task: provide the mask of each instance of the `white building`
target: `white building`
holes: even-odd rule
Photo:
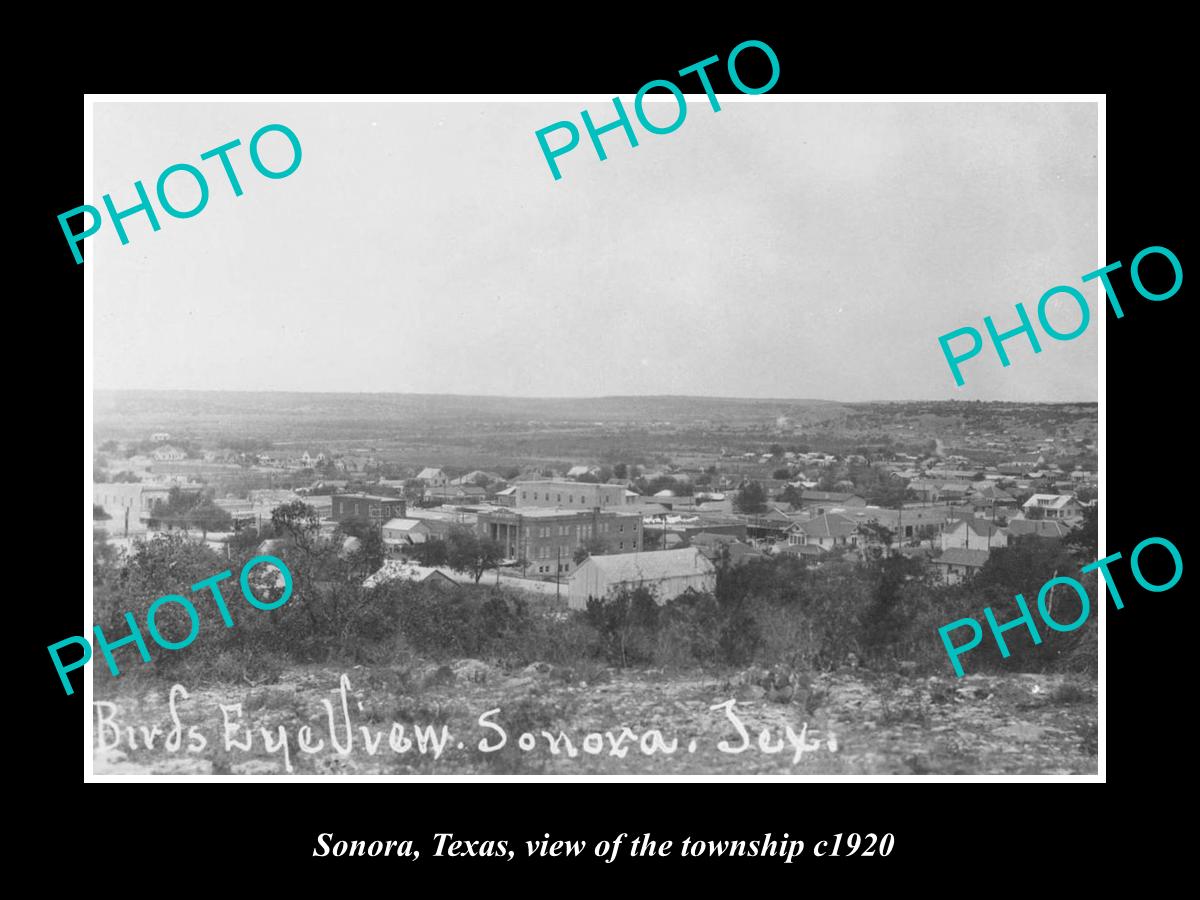
[[[716,570],[712,563],[695,546],[684,549],[591,556],[582,563],[571,577],[568,588],[568,604],[571,609],[586,609],[589,597],[605,598],[623,589],[650,588],[660,606],[691,588],[699,591],[711,591],[715,588]]]
[[[984,519],[975,518],[971,519],[961,519],[951,525],[947,525],[941,534],[941,549],[945,551],[954,548],[970,550],[987,550],[1008,546],[1008,538],[1005,532]]]
[[[585,509],[609,509],[635,505],[641,499],[637,493],[629,490],[623,485],[616,485],[553,480],[519,482],[514,487],[515,506],[520,508],[531,507],[543,507]]]
[[[424,543],[433,532],[429,525],[424,521],[413,518],[393,518],[382,526],[382,538],[385,545],[389,549],[397,549],[407,546]]]
[[[396,560],[386,560],[381,568],[366,579],[363,583],[363,587],[370,588],[395,580],[403,580],[423,583],[429,582],[452,586],[472,580],[462,574],[444,567],[427,567]]]
[[[1057,519],[1074,517],[1080,515],[1080,506],[1073,496],[1067,495],[1034,494],[1022,505],[1027,518],[1034,518]]]

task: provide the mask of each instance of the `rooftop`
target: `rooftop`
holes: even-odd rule
[[[619,554],[595,555],[589,557],[580,568],[594,566],[609,583],[649,581],[689,574],[706,574],[715,571],[711,562],[694,546],[682,549]]]
[[[959,565],[977,568],[981,568],[986,562],[989,557],[989,551],[983,550],[971,550],[960,548],[952,548],[944,551],[941,556],[934,560],[934,564]]]

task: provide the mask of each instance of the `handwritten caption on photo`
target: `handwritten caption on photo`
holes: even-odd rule
[[[1037,603],[1039,614],[1046,625],[1056,632],[1071,632],[1082,626],[1091,613],[1091,602],[1084,585],[1069,576],[1058,576],[1046,582],[1039,592]],[[1129,559],[1130,568],[1135,579],[1145,590],[1155,593],[1162,593],[1174,587],[1183,575],[1183,565],[1180,552],[1172,542],[1162,537],[1149,537],[1135,547]],[[963,618],[942,626],[938,632],[957,676],[964,677],[964,671],[958,658],[979,645],[984,637],[980,623],[975,618]],[[1014,596],[1022,615],[1003,625],[999,624],[991,607],[985,607],[983,611],[1003,659],[1012,654],[1002,634],[1023,624],[1028,630],[1034,645],[1040,645],[1043,639],[1038,631],[1023,595],[1019,593]],[[1139,565],[1139,557],[1146,548],[1153,545],[1166,547],[1175,568],[1172,577],[1163,584],[1153,584],[1145,578]],[[1080,615],[1072,622],[1064,624],[1051,616],[1047,601],[1056,586],[1070,586],[1080,599]],[[1082,567],[1081,573],[1100,571],[1117,610],[1124,608],[1122,597],[1113,581],[1108,566],[1123,557],[1119,551]],[[974,636],[965,644],[956,646],[951,643],[949,632],[962,627],[970,628]]]
[[[382,730],[353,724],[350,699],[352,688],[348,675],[342,674],[338,685],[340,717],[329,699],[322,699],[328,726],[325,737],[314,737],[313,725],[300,725],[293,738],[284,725],[254,730],[242,724],[243,704],[219,704],[222,720],[220,744],[227,753],[235,750],[253,754],[258,736],[267,754],[282,754],[285,772],[294,773],[293,749],[312,756],[325,750],[327,737],[330,749],[343,759],[352,756],[357,741],[371,758],[382,752],[429,754],[437,760],[450,750],[467,751],[467,742],[456,738],[447,726],[394,723]],[[497,707],[481,713],[476,721],[482,737],[474,746],[482,754],[496,753],[514,741],[521,753],[530,753],[545,748],[552,755],[573,759],[606,755],[623,759],[633,750],[648,756],[693,754],[703,749],[699,740],[666,736],[661,729],[649,729],[640,734],[627,726],[602,732],[595,731],[573,738],[564,732],[525,731],[514,737],[503,725],[503,711]],[[125,743],[132,750],[164,750],[171,753],[201,754],[215,739],[196,724],[185,726],[179,713],[178,702],[190,698],[184,686],[175,683],[168,694],[168,711],[172,724],[166,733],[157,725],[137,729],[119,722],[117,705],[111,701],[94,701],[98,751],[118,750]],[[731,699],[710,706],[709,711],[721,711],[737,739],[720,739],[716,744],[717,752],[736,755],[752,750],[771,755],[790,753],[792,766],[800,763],[806,752],[821,750],[822,742],[805,722],[798,731],[787,725],[779,735],[764,727],[754,735],[735,709],[736,700]],[[824,738],[824,748],[831,752],[839,750],[836,736],[830,731]]]
[[[1085,332],[1091,320],[1091,313],[1086,299],[1080,291],[1071,286],[1060,285],[1047,290],[1037,303],[1037,317],[1045,333],[1053,339],[1062,342],[1074,340]],[[1157,302],[1172,298],[1182,288],[1182,267],[1176,255],[1166,247],[1152,246],[1144,249],[1133,258],[1129,272],[1134,287],[1144,299]],[[957,386],[965,384],[961,369],[962,363],[979,355],[984,347],[981,333],[975,327],[965,326],[939,336],[938,341]],[[999,334],[991,316],[985,316],[983,322],[1002,367],[1009,367],[1011,362],[1003,343],[1025,333],[1035,354],[1041,353],[1042,347],[1024,305],[1018,301],[1015,307],[1020,325],[1008,331]],[[1175,279],[1170,288],[1160,293],[1150,291],[1143,282],[1140,269],[1144,260],[1150,255],[1163,256],[1170,264]],[[1078,325],[1071,331],[1057,331],[1047,317],[1047,304],[1058,295],[1067,295],[1078,305],[1081,317]],[[1080,277],[1083,283],[1099,279],[1117,320],[1125,316],[1109,274],[1123,267],[1120,260]],[[973,344],[966,350],[952,354],[950,342],[959,337],[969,337]]]
[[[193,603],[182,595],[170,594],[158,598],[148,609],[146,626],[154,642],[164,649],[176,651],[186,648],[196,639],[200,630],[200,617]],[[293,594],[293,577],[283,560],[271,555],[259,555],[248,560],[241,570],[240,583],[243,596],[250,605],[262,611],[274,610],[284,605]],[[67,674],[88,664],[93,654],[92,645],[83,636],[73,636],[46,646],[68,696],[75,692]],[[131,644],[136,645],[144,663],[152,662],[149,648],[133,614],[126,611],[125,619],[130,631],[129,635],[110,642],[99,625],[93,626],[95,642],[105,657],[111,674],[115,677],[121,675],[112,651]],[[176,604],[182,609],[190,624],[189,634],[181,641],[171,641],[163,636],[156,621],[159,611],[168,603]],[[275,567],[282,584],[282,595],[277,599],[269,602],[258,599],[251,587],[251,573],[260,563]],[[209,589],[226,627],[232,628],[234,623],[218,583],[233,576],[229,569],[190,586],[192,592]],[[64,666],[59,651],[71,644],[81,645],[84,651],[82,657]]]
[[[590,846],[591,854],[610,863],[623,856],[630,858],[663,857],[745,857],[780,858],[787,864],[805,853],[806,843],[784,832],[780,839],[767,832],[761,840],[703,840],[687,836],[680,841],[655,839],[648,832],[627,841],[628,833],[621,833],[611,840],[599,840]],[[318,834],[312,855],[316,857],[389,856],[419,860],[421,853],[412,840],[338,840],[332,832]],[[833,837],[812,843],[811,855],[817,857],[888,856],[894,851],[895,839],[891,833],[881,834],[836,833]],[[456,838],[453,833],[435,833],[432,856],[449,858],[484,857],[511,861],[517,856],[507,840],[468,840]],[[524,849],[526,858],[581,857],[589,852],[587,840],[552,839],[548,832],[542,839],[511,843]]]

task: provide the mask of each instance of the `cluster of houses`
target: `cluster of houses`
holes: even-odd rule
[[[689,588],[712,591],[718,568],[781,554],[797,555],[817,566],[838,555],[922,557],[948,583],[962,582],[977,573],[993,551],[1021,535],[1060,539],[1079,523],[1084,510],[1076,489],[1095,481],[1092,473],[1060,470],[1041,457],[980,469],[961,458],[894,455],[886,464],[872,463],[907,482],[908,500],[890,507],[872,506],[846,481],[833,484],[834,490],[818,490],[820,471],[827,466],[868,461],[861,457],[789,452],[769,454],[747,453],[710,460],[698,457],[692,467],[640,473],[645,479],[666,478],[675,486],[641,494],[631,479],[603,478],[604,468],[580,464],[560,471],[533,469],[506,480],[496,472],[477,470],[458,475],[434,466],[408,471],[410,478],[375,478],[368,487],[331,476],[304,490],[252,490],[246,499],[216,499],[231,515],[235,528],[263,523],[279,505],[300,499],[314,507],[329,532],[348,519],[364,519],[379,527],[388,560],[367,584],[398,578],[451,584],[468,577],[449,569],[419,566],[411,559],[417,545],[446,537],[453,528],[467,528],[497,543],[503,560],[493,576],[499,582],[541,594],[565,597],[570,607],[584,607],[588,598],[631,586],[649,586],[663,603]],[[93,501],[109,515],[111,533],[134,537],[155,527],[148,512],[171,489],[168,481],[127,484],[96,483]],[[290,457],[257,456],[261,464],[329,470],[344,459],[306,450]],[[766,506],[749,513],[738,500],[751,480],[766,489]],[[182,455],[164,434],[154,434],[154,456],[172,462]],[[1029,490],[1043,486],[1062,487],[1055,493]]]

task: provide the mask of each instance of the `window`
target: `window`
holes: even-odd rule
[[[574,499],[573,495],[569,495],[569,503],[573,504],[574,500]]]
[[[536,492],[534,492],[533,497],[534,501],[538,499],[538,493]]]
[[[560,502],[561,504],[561,494],[557,494],[557,501],[555,502]]]
[[[623,551],[624,546],[624,542],[622,541],[620,542],[619,543],[619,549],[622,549]]]
[[[624,527],[623,523],[622,525],[621,523],[619,526],[619,532],[623,533]]]
[[[527,492],[522,490],[521,495],[522,499],[527,499]]]

